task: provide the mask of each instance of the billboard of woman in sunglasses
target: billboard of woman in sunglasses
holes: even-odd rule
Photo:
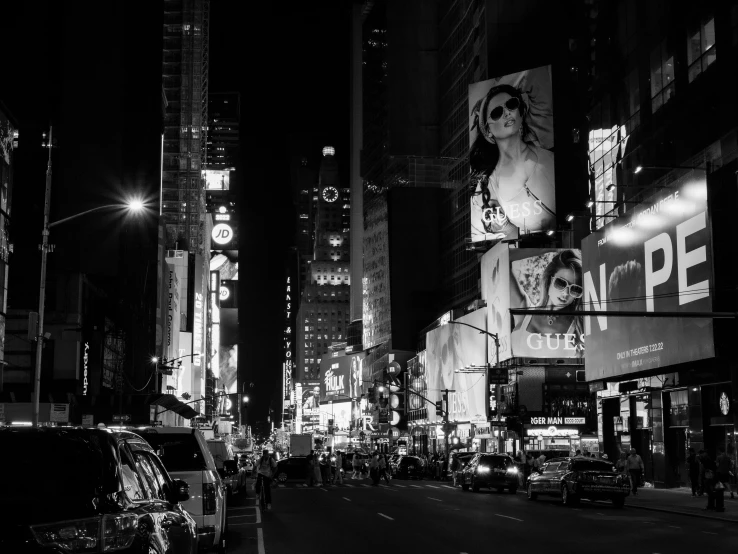
[[[511,249],[510,308],[538,308],[548,313],[513,315],[513,329],[511,339],[513,357],[553,358],[563,357],[580,358],[584,356],[583,317],[578,315],[556,315],[556,311],[572,311],[580,308],[583,294],[581,250],[575,249],[556,250],[527,249]]]
[[[555,226],[555,202],[553,116],[551,66],[544,66],[473,84],[469,87],[470,129],[471,207],[471,237],[473,242],[515,239],[524,234],[543,232]]]

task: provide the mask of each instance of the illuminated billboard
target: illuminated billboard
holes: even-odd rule
[[[207,190],[230,190],[230,170],[219,170],[209,169],[203,171],[203,177],[205,181]]]
[[[544,232],[555,227],[555,193],[553,112],[551,66],[543,66],[475,83],[469,86],[470,147],[469,156],[473,194],[471,200],[471,242],[513,240],[524,234]]]
[[[696,170],[690,172],[630,211],[629,215],[621,217],[585,238],[582,243],[584,258],[584,296],[587,309],[599,311],[666,312],[712,312],[712,293],[713,287],[711,234],[707,210],[707,183],[704,171]],[[623,317],[603,315],[585,317],[587,381],[601,379],[714,357],[713,319],[664,317]]]
[[[577,249],[533,249],[511,248],[505,243],[496,246],[484,254],[481,261],[482,297],[487,303],[487,330],[498,335],[500,343],[500,362],[513,357],[550,358],[582,358],[584,354],[583,316],[569,314],[561,315],[550,312],[561,311],[569,312],[581,309],[583,293],[581,251]],[[539,309],[546,313],[538,314],[533,313],[510,315],[510,309]],[[491,363],[495,363],[495,341],[490,338],[488,344]]]
[[[419,383],[420,374],[416,371],[416,380],[412,385],[413,390],[426,387],[425,393],[420,393],[433,402],[442,400],[442,389],[452,390],[448,396],[448,410],[450,420],[462,422],[487,419],[486,375],[484,370],[471,373],[456,372],[468,366],[484,368],[487,362],[486,358],[485,335],[468,326],[450,322],[429,331],[426,335],[426,345],[423,383]],[[485,330],[485,309],[480,309],[455,320]],[[432,423],[440,420],[432,405],[427,407],[428,420]],[[411,394],[410,409],[418,409],[424,407],[425,400],[413,400]]]
[[[221,281],[234,280],[234,281],[238,280],[238,250],[211,250],[210,271],[217,271]]]

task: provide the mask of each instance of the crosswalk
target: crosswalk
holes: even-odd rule
[[[394,480],[389,484],[383,482],[379,483],[379,487],[386,488],[409,489],[434,489],[438,490],[442,488],[453,489],[459,489],[461,488],[448,485],[436,485],[424,483],[423,484],[403,483],[399,483]],[[344,483],[340,484],[321,485],[324,488],[354,488],[358,489],[369,488],[373,488],[370,483]],[[317,489],[321,487],[317,485],[310,487],[307,484],[298,482],[277,483],[277,488],[288,489]]]

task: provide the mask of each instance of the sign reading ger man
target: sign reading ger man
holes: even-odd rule
[[[707,185],[704,171],[692,171],[632,210],[631,215],[619,219],[588,236],[583,242],[585,304],[588,310],[607,311],[664,312],[669,311],[708,312],[712,310],[711,292],[713,284],[710,231],[707,210]],[[706,358],[714,357],[712,319],[706,318],[621,317],[604,315],[585,317],[585,333],[587,344],[587,382]]]

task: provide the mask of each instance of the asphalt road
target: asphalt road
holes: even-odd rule
[[[645,553],[732,552],[738,544],[738,526],[732,523],[627,508],[617,509],[609,503],[583,502],[576,508],[564,507],[557,499],[541,497],[535,501],[528,501],[525,495],[482,490],[478,493],[464,492],[443,482],[393,480],[389,486],[369,487],[369,481],[348,481],[342,486],[307,488],[296,482],[273,489],[273,510],[262,514],[251,498],[237,497],[229,510],[229,552],[266,554],[371,552],[390,549],[394,552],[422,553],[485,554],[498,550],[562,554],[587,552],[629,554]]]

